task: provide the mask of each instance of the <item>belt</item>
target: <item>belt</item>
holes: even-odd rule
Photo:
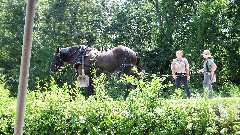
[[[186,73],[177,73],[176,71],[175,75],[186,75]]]
[[[183,76],[181,77],[186,76],[186,73],[177,73],[176,71],[175,76]]]

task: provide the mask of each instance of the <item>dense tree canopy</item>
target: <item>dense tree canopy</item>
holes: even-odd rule
[[[71,82],[76,79],[74,70],[68,70],[59,75],[50,74],[49,67],[54,49],[58,46],[69,46],[86,43],[90,46],[100,49],[106,49],[121,44],[129,47],[139,52],[142,58],[145,70],[150,73],[155,73],[166,74],[170,73],[170,64],[175,55],[175,51],[181,49],[190,62],[191,73],[202,67],[202,59],[200,55],[204,49],[210,49],[214,56],[215,61],[218,67],[217,72],[218,80],[216,85],[219,90],[229,92],[229,89],[224,89],[226,85],[239,85],[240,75],[240,13],[240,0],[196,0],[192,1],[174,0],[93,0],[38,0],[37,5],[34,29],[32,53],[30,71],[30,78],[29,89],[33,91],[35,87],[47,87],[42,84],[49,81],[51,76],[55,76],[59,84],[66,81]],[[2,0],[0,4],[0,50],[0,74],[6,77],[6,87],[11,88],[12,94],[16,94],[19,74],[24,23],[26,2],[22,0]],[[191,85],[195,88],[201,87],[201,75],[192,74]]]

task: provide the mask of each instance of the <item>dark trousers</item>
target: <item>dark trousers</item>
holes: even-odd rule
[[[190,98],[190,93],[188,85],[188,82],[186,74],[182,74],[176,73],[175,76],[176,74],[175,84],[176,82],[176,87],[177,89],[180,88],[180,82],[182,82],[183,83],[185,88],[185,92],[187,93],[187,97]]]

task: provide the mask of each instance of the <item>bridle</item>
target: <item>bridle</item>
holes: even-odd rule
[[[57,61],[57,65],[56,62],[52,62],[52,64],[54,64],[54,66],[57,72],[61,67],[63,62],[61,55],[61,49],[60,52],[56,53],[54,53],[54,56],[58,58],[55,58],[60,61]]]
[[[57,60],[57,65],[56,62],[54,62],[50,63],[55,65],[54,66],[57,72],[58,70],[64,68],[62,66],[64,62],[64,60],[62,60],[67,58],[63,58],[61,52],[63,50],[59,49],[61,50],[57,53],[54,53],[54,55],[58,61]],[[80,48],[81,50],[81,48],[79,45],[78,48],[73,52],[68,55],[68,57],[70,57],[79,51]],[[72,49],[71,47],[70,49]]]

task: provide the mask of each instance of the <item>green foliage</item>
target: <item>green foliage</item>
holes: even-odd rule
[[[223,93],[225,93],[221,95],[223,95],[233,97],[239,97],[240,89],[240,87],[234,84],[230,83],[226,83],[228,82],[224,83],[224,84],[221,89],[223,90],[219,92]]]
[[[202,59],[199,54],[205,49],[210,49],[214,56],[215,61],[218,67],[216,72],[218,81],[213,87],[216,96],[233,97],[239,97],[240,63],[240,54],[239,35],[240,31],[239,0],[203,0],[193,1],[171,0],[148,0],[129,0],[123,3],[118,0],[113,1],[99,0],[55,0],[51,1],[45,0],[38,0],[34,25],[33,42],[29,80],[29,92],[27,98],[27,103],[24,130],[26,134],[239,134],[240,130],[239,119],[239,98],[208,100],[201,85],[202,75],[192,74],[189,84],[191,92],[196,99],[184,100],[183,89],[174,90],[170,78],[144,77],[138,80],[132,76],[122,76],[120,80],[117,76],[102,75],[94,81],[97,94],[86,99],[81,94],[81,89],[76,88],[76,76],[72,67],[68,66],[62,73],[49,75],[49,67],[54,49],[58,46],[62,47],[85,43],[90,46],[100,49],[106,49],[121,44],[127,46],[140,53],[146,72],[160,74],[170,74],[170,62],[175,56],[175,51],[181,49],[191,65],[189,70],[193,73],[202,66]],[[16,99],[11,97],[17,95],[18,77],[19,73],[26,1],[20,0],[2,0],[0,7],[0,77],[0,133],[13,134],[13,128],[16,104]]]
[[[24,2],[14,2],[13,0],[7,1],[4,0],[4,2],[1,2],[0,7],[1,5],[1,16],[0,37],[0,51],[1,49],[0,54],[1,55],[0,62],[1,63],[0,68],[3,69],[3,74],[8,78],[6,84],[7,82],[9,88],[14,88],[11,92],[12,95],[16,95],[15,87],[16,88],[17,87],[20,65],[21,49],[23,33],[24,21],[24,14],[25,16],[24,9]]]
[[[57,0],[51,1],[43,0],[39,0],[36,9],[36,15],[34,25],[32,55],[31,59],[29,89],[32,92],[37,84],[44,89],[45,82],[50,82],[49,68],[54,50],[57,46],[70,46],[78,44],[84,44],[101,49],[106,49],[120,44],[127,46],[140,53],[146,71],[155,74],[170,74],[170,65],[171,61],[175,56],[175,51],[181,49],[189,60],[191,73],[202,67],[202,59],[199,54],[205,49],[210,49],[218,66],[217,71],[218,80],[215,87],[219,93],[226,83],[232,83],[237,86],[239,85],[239,63],[240,59],[239,40],[239,0],[216,0],[208,1],[204,0],[196,1],[166,0],[159,1],[133,0],[129,0],[125,2],[120,2],[120,0],[111,1],[99,0],[91,0],[85,1],[77,0]],[[25,10],[26,2],[21,0],[15,1],[4,0],[0,5],[1,9],[0,43],[1,41],[0,52],[0,67],[3,73],[8,79],[5,86],[11,89],[11,95],[16,96],[16,90],[18,83],[23,32]],[[76,79],[74,71],[68,66],[64,72],[56,75],[52,75],[61,86],[66,82],[73,83]],[[201,77],[197,75],[192,75],[190,84],[194,90],[201,88]],[[167,82],[171,80],[167,78]]]
[[[13,134],[15,114],[16,104],[16,99],[11,98],[10,95],[9,90],[5,89],[3,83],[0,83],[0,101],[1,99],[0,106],[0,134],[2,134],[1,132],[7,133],[9,134]]]
[[[145,82],[144,79],[136,80],[130,76],[123,76],[120,80],[120,82],[128,84],[130,83],[135,85],[136,89],[131,90],[126,100],[111,98],[108,94],[108,83],[103,83],[107,77],[103,74],[95,80],[96,94],[87,99],[81,95],[76,86],[65,84],[61,87],[57,86],[55,81],[52,78],[49,90],[42,92],[39,90],[28,92],[27,97],[25,118],[24,123],[24,134],[111,134],[184,134],[236,134],[240,132],[239,125],[240,120],[239,117],[240,108],[239,103],[240,102],[239,98],[218,98],[210,100],[202,98],[196,99],[187,99],[189,100],[178,98],[172,99],[168,99],[159,98],[163,89],[170,87],[167,85],[163,85],[164,78],[155,77],[151,80]],[[0,90],[2,94],[0,97],[1,101],[0,106],[0,131],[9,134],[13,134],[16,99],[10,97],[8,90],[4,89],[3,85],[1,85]]]
[[[49,90],[45,84],[51,81],[52,76],[61,87],[66,82],[73,84],[76,79],[76,75],[72,67],[67,66],[64,72],[57,74],[50,74],[49,69],[54,48],[58,46],[68,46],[85,43],[90,46],[100,49],[106,49],[121,44],[127,46],[140,53],[146,72],[157,74],[170,74],[170,64],[172,59],[175,58],[175,51],[179,49],[183,50],[185,57],[189,60],[190,66],[190,70],[193,74],[197,70],[202,67],[202,60],[200,53],[205,49],[210,49],[214,56],[215,61],[218,67],[216,72],[218,79],[214,87],[215,92],[224,96],[238,95],[238,90],[234,87],[239,87],[240,74],[239,67],[240,63],[239,26],[239,0],[216,0],[208,1],[204,0],[194,1],[168,0],[157,1],[135,0],[129,0],[123,3],[118,0],[113,1],[97,0],[91,0],[85,1],[77,0],[57,0],[51,1],[43,0],[39,0],[37,5],[34,25],[33,42],[29,80],[29,91],[41,88],[41,91]],[[3,0],[0,5],[1,9],[0,41],[0,67],[2,74],[7,78],[5,87],[9,89],[11,96],[16,96],[18,84],[20,64],[22,39],[23,35],[25,9],[26,3],[22,0]],[[117,78],[113,78],[106,87],[113,90],[107,93],[117,98],[123,94],[127,95],[130,86],[122,86],[122,84]],[[190,88],[197,93],[202,92],[202,75],[192,74],[190,83]],[[162,90],[170,96],[172,92]],[[168,77],[165,82],[173,81]],[[119,84],[117,87],[113,86],[115,82]],[[119,87],[124,87],[125,91],[120,90]]]

